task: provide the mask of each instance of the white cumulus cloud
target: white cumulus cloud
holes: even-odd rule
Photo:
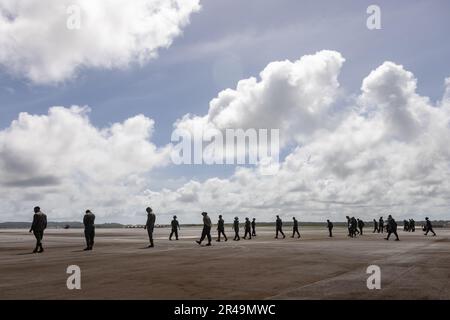
[[[157,55],[158,49],[169,47],[174,39],[181,34],[182,28],[188,24],[191,14],[200,9],[199,0],[107,0],[1,0],[0,5],[0,64],[8,72],[40,84],[57,83],[72,78],[81,68],[123,68],[133,63],[143,64]],[[67,27],[69,20],[69,26],[77,26],[74,22],[79,17],[79,29],[72,29]]]
[[[270,220],[276,213],[289,220],[293,214],[301,220],[342,220],[345,215],[353,215],[367,220],[391,213],[398,219],[413,217],[448,218],[450,186],[450,150],[447,145],[450,138],[450,80],[446,80],[442,99],[435,103],[417,92],[417,80],[412,72],[393,62],[385,62],[362,80],[361,91],[343,97],[338,80],[344,58],[336,51],[322,51],[293,62],[288,61],[271,63],[263,70],[260,81],[253,78],[242,80],[235,89],[225,90],[210,102],[208,114],[201,116],[187,115],[174,123],[174,127],[191,129],[201,125],[221,130],[228,128],[280,128],[285,137],[284,154],[278,173],[272,176],[261,175],[257,167],[236,167],[234,173],[224,178],[216,177],[213,170],[210,178],[203,180],[180,177],[167,188],[160,189],[145,175],[168,163],[171,146],[159,148],[150,142],[154,121],[143,116],[137,116],[103,129],[95,128],[89,121],[86,108],[52,108],[48,115],[37,116],[24,113],[6,129],[0,132],[0,190],[5,196],[4,210],[17,211],[36,203],[55,209],[53,217],[68,218],[72,213],[62,210],[76,206],[77,212],[94,205],[110,220],[141,222],[132,218],[149,204],[165,219],[171,214],[177,214],[182,222],[199,222],[199,212],[204,211],[224,215],[228,221],[236,215],[255,217],[259,220]]]
[[[54,107],[49,109],[48,115],[34,115],[23,113],[7,128],[0,132],[0,189],[5,196],[4,210],[10,209],[8,214],[21,213],[38,201],[50,208],[56,208],[61,216],[71,215],[77,207],[81,213],[82,208],[114,206],[112,213],[125,208],[138,195],[145,180],[145,174],[168,163],[170,147],[157,148],[151,141],[155,121],[142,115],[136,116],[102,129],[94,127],[90,122],[88,116],[89,108],[74,106],[70,108]]]
[[[329,125],[333,124],[332,119],[335,115],[333,111],[333,103],[339,95],[339,83],[337,78],[340,70],[345,60],[339,52],[324,50],[312,55],[307,55],[294,62],[288,60],[269,63],[260,74],[260,80],[253,77],[239,81],[235,89],[227,89],[222,91],[210,102],[208,114],[204,116],[198,116],[186,115],[175,124],[178,129],[192,130],[196,128],[211,128],[220,130],[229,129],[246,129],[250,128],[263,129],[280,129],[281,140],[282,144],[296,139],[300,140],[305,136],[312,134],[315,130],[325,128]]]
[[[412,217],[424,219],[425,214],[434,218],[448,218],[450,186],[450,150],[447,145],[450,137],[449,79],[446,80],[446,88],[442,102],[432,103],[429,98],[416,93],[417,81],[413,74],[396,63],[386,62],[371,72],[362,82],[361,90],[347,107],[337,109],[329,108],[336,102],[340,65],[343,60],[337,52],[323,52],[298,60],[294,65],[309,61],[296,73],[289,62],[276,63],[262,72],[262,81],[246,80],[239,83],[237,90],[225,90],[215,99],[211,101],[208,115],[196,119],[219,126],[242,126],[277,125],[292,133],[310,133],[308,139],[300,140],[295,149],[285,157],[277,174],[273,176],[261,176],[256,168],[238,167],[233,175],[227,178],[211,178],[204,181],[191,181],[177,189],[149,193],[149,200],[163,211],[177,211],[180,216],[191,219],[191,212],[203,210],[224,214],[229,220],[236,215],[255,216],[259,219],[267,220],[278,214],[290,219],[293,214],[302,220],[323,221],[328,218],[341,221],[345,215],[353,215],[369,220],[389,213],[400,219]],[[186,116],[176,124],[188,126],[197,118]],[[264,74],[270,74],[277,80],[266,81]],[[258,117],[260,111],[272,118]],[[304,75],[304,81],[291,81],[292,78],[301,79]],[[307,68],[311,73],[305,73],[302,68]]]

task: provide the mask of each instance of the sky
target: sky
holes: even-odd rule
[[[175,213],[182,224],[201,222],[201,211],[208,211],[214,219],[220,213],[229,221],[235,216],[254,217],[260,221],[271,221],[276,213],[286,220],[295,215],[300,221],[343,221],[348,214],[367,220],[391,214],[398,219],[449,218],[450,132],[450,45],[448,41],[450,4],[447,0],[418,1],[400,1],[188,0],[70,0],[0,0],[0,221],[30,221],[33,206],[39,205],[52,221],[80,220],[86,208],[95,212],[98,222],[142,223],[145,219],[145,208],[150,205],[156,213],[158,223],[167,223]],[[275,175],[261,174],[261,165],[175,164],[171,157],[176,143],[171,141],[171,134],[178,129],[192,131],[206,127],[221,133],[228,129],[277,129],[280,133],[280,166]],[[370,30],[367,26],[369,5],[380,7],[381,29]]]

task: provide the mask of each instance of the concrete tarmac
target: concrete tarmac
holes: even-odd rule
[[[302,238],[290,239],[291,229],[285,228],[286,239],[274,239],[274,228],[257,228],[257,237],[250,240],[233,241],[233,232],[227,227],[228,242],[215,242],[216,233],[213,227],[214,241],[212,247],[201,247],[194,242],[200,235],[201,229],[197,227],[182,227],[179,241],[167,240],[171,229],[165,228],[154,229],[155,248],[146,248],[148,241],[146,231],[142,229],[97,229],[94,250],[84,252],[85,243],[82,229],[48,229],[44,237],[44,253],[33,255],[34,237],[25,230],[0,230],[0,299],[450,299],[450,229],[436,229],[437,237],[425,237],[419,229],[414,233],[399,232],[400,242],[382,240],[385,234],[372,234],[368,228],[364,236],[353,239],[347,237],[345,228],[335,228],[335,237],[329,239],[327,228],[323,228],[311,227],[300,228]],[[81,290],[68,290],[66,284],[67,276],[66,270],[69,265],[78,265],[81,269]],[[381,290],[368,290],[366,283],[369,276],[366,272],[368,265],[378,265],[381,269]]]

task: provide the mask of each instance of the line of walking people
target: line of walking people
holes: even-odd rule
[[[36,239],[36,246],[32,253],[40,253],[44,251],[42,243],[44,231],[47,227],[47,216],[41,211],[40,207],[35,207],[34,212],[33,221],[29,233],[33,232]],[[83,220],[86,243],[85,251],[92,250],[94,245],[95,231],[95,216],[90,210],[86,210]],[[397,241],[399,241],[397,230],[397,224],[393,217],[389,215],[386,224],[381,216],[378,222],[374,219],[374,232],[383,233],[386,228],[387,235],[386,240],[389,240],[391,233],[395,235]],[[203,228],[201,236],[196,242],[200,245],[207,238],[207,246],[211,246],[212,237],[211,236],[212,223],[210,218],[206,212],[202,212],[203,220]],[[348,236],[353,238],[359,235],[363,235],[363,229],[365,224],[362,220],[347,216]],[[146,208],[147,216],[147,220],[144,229],[147,230],[150,244],[147,247],[154,247],[153,234],[156,218],[152,208]],[[254,217],[251,222],[246,216],[244,226],[244,235],[243,239],[251,239],[256,236],[256,220]],[[228,241],[225,231],[225,222],[221,214],[219,216],[217,227],[218,236],[216,241],[220,243],[222,235],[225,242]],[[169,237],[170,241],[174,235],[176,240],[179,240],[178,232],[181,228],[176,216],[173,216],[171,223],[171,231]],[[279,239],[280,233],[283,239],[286,237],[283,231],[283,223],[281,218],[277,214],[275,224],[276,228],[275,233],[275,239]],[[233,229],[235,233],[233,241],[239,241],[241,238],[239,234],[240,228],[239,218],[235,217],[233,223]],[[428,235],[430,231],[435,237],[436,235],[430,220],[427,216],[423,227],[424,235]],[[293,216],[293,222],[292,239],[296,236],[300,239],[299,224],[297,219]],[[328,227],[329,237],[333,237],[333,223],[328,219],[326,226]],[[415,231],[415,222],[410,218],[407,231]]]
[[[390,214],[385,224],[383,217],[381,217],[377,223],[376,219],[373,219],[373,223],[374,227],[373,233],[384,233],[385,228],[388,236],[384,239],[388,241],[390,237],[393,233],[396,237],[395,241],[399,241],[397,230],[397,224],[394,218]],[[347,216],[348,226],[349,231],[348,236],[353,238],[359,235],[363,235],[363,229],[365,224],[362,220]]]

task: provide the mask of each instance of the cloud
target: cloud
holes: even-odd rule
[[[405,70],[401,65],[397,65],[391,62],[385,62],[375,70],[363,81],[362,88],[361,103],[370,112],[371,108],[375,113],[379,112],[392,135],[399,139],[411,139],[421,132],[422,126],[427,120],[426,118],[433,113],[429,106],[428,98],[419,96],[416,92],[417,82],[412,73]]]
[[[190,15],[200,9],[199,0],[139,0],[131,1],[119,0],[103,1],[81,0],[30,0],[3,0],[0,4],[0,65],[10,73],[20,77],[24,77],[35,83],[43,84],[56,83],[72,78],[80,70],[86,68],[98,68],[102,69],[125,68],[134,63],[143,64],[157,56],[158,49],[169,47],[174,39],[181,34],[182,30],[189,22]],[[80,29],[69,29],[66,25],[75,25],[72,19],[78,16],[79,11]]]
[[[21,113],[17,120],[13,121],[9,127],[0,132],[0,188],[3,194],[9,194],[8,204],[16,210],[23,210],[27,206],[31,206],[27,198],[21,195],[29,193],[41,193],[44,199],[42,201],[50,207],[57,208],[72,207],[65,213],[73,212],[73,208],[79,208],[95,206],[99,208],[116,204],[115,210],[126,207],[141,191],[147,173],[154,169],[168,164],[170,146],[158,148],[150,141],[154,126],[154,121],[142,115],[130,118],[121,123],[114,123],[109,127],[101,129],[94,127],[88,119],[89,108],[74,106],[70,108],[54,107],[49,109],[48,115],[31,115],[27,113]]]
[[[11,87],[5,86],[1,86],[0,88],[6,92],[11,95],[15,94],[15,89]]]
[[[450,77],[445,79],[445,93],[443,99],[443,104],[446,104],[450,106]]]
[[[450,139],[450,110],[448,102],[449,80],[446,80],[446,89],[442,102],[433,104],[428,97],[421,96],[416,92],[417,81],[413,74],[394,62],[386,62],[374,70],[362,81],[361,93],[347,96],[347,101],[354,101],[346,107],[332,108],[339,97],[337,80],[343,60],[338,53],[327,51],[301,59],[294,63],[286,62],[271,64],[261,74],[261,82],[251,79],[240,81],[236,90],[226,90],[210,103],[208,115],[201,117],[184,116],[176,125],[189,127],[195,121],[221,128],[231,126],[279,126],[289,133],[308,137],[297,141],[294,151],[288,152],[276,176],[261,176],[256,168],[237,167],[235,173],[226,179],[212,178],[202,181],[192,181],[179,188],[149,194],[149,200],[162,211],[175,211],[181,217],[192,220],[192,213],[204,210],[223,214],[229,219],[238,214],[255,216],[260,220],[270,220],[276,213],[290,219],[293,214],[302,220],[323,221],[328,218],[341,221],[345,215],[354,215],[367,220],[390,213],[400,219],[410,217],[423,218],[425,214],[435,218],[446,218],[449,208],[450,182],[450,152],[447,144]],[[190,191],[189,203],[181,202],[187,190]]]
[[[269,63],[260,74],[260,80],[253,77],[239,81],[235,89],[227,89],[222,91],[210,102],[208,114],[204,116],[187,115],[177,121],[175,125],[178,129],[193,130],[197,128],[211,128],[219,130],[230,129],[281,129],[281,140],[283,144],[311,135],[315,130],[325,128],[332,123],[333,114],[332,106],[339,94],[339,85],[337,77],[345,59],[338,52],[324,50],[312,55],[307,55],[294,62],[288,60]]]
[[[66,219],[92,205],[105,221],[137,222],[145,220],[143,208],[149,205],[156,210],[160,222],[168,222],[169,216],[176,213],[182,223],[200,222],[199,215],[202,211],[224,215],[229,222],[235,215],[256,217],[259,221],[272,219],[276,213],[289,220],[293,214],[303,221],[342,220],[345,215],[354,215],[369,221],[381,215],[392,214],[398,219],[428,215],[435,219],[447,217],[450,197],[450,148],[450,112],[449,93],[450,83],[447,78],[442,100],[435,103],[417,93],[417,80],[412,72],[393,62],[385,62],[362,80],[361,91],[343,96],[338,80],[344,58],[335,51],[322,51],[293,62],[288,61],[271,63],[260,73],[260,81],[253,78],[242,80],[235,89],[224,90],[211,101],[207,115],[200,116],[187,115],[175,122],[174,127],[192,129],[201,125],[220,130],[227,128],[280,128],[284,134],[284,154],[278,174],[271,176],[261,175],[258,167],[236,167],[234,173],[222,179],[213,175],[205,180],[180,178],[170,183],[170,188],[159,189],[150,176],[162,166],[167,165],[171,146],[159,148],[150,142],[154,124],[152,120],[140,115],[102,129],[94,127],[89,121],[87,107],[51,108],[48,115],[39,116],[23,113],[6,129],[0,132],[0,189],[6,200],[2,209],[12,213],[28,211],[37,200],[43,207],[52,208],[51,218]]]

